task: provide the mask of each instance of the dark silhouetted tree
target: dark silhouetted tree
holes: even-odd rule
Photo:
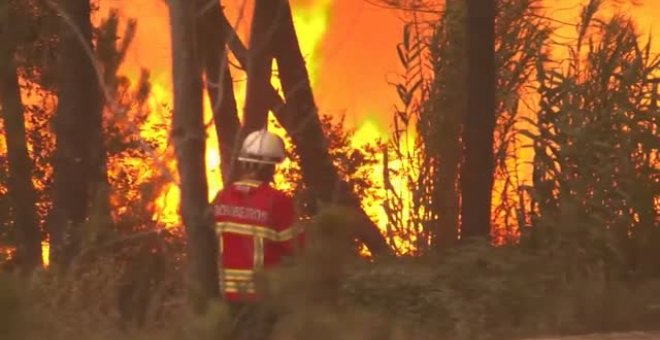
[[[227,53],[225,48],[229,40],[233,38],[229,26],[223,24],[224,17],[222,13],[220,1],[197,0],[198,12],[197,26],[198,32],[197,36],[204,69],[206,84],[206,90],[209,96],[213,114],[213,118],[219,145],[223,183],[227,183],[231,176],[234,150],[238,141],[238,136],[241,126],[238,115],[232,77],[230,71]]]
[[[8,189],[11,200],[16,251],[15,260],[22,270],[26,273],[41,265],[41,239],[36,208],[36,194],[32,179],[32,163],[28,153],[24,114],[25,110],[22,102],[17,69],[15,61],[16,46],[21,33],[17,29],[21,26],[16,20],[16,2],[6,1],[0,7],[0,108],[1,116],[4,126],[4,137],[6,143],[9,173],[8,184]]]
[[[494,162],[493,153],[494,133],[496,117],[495,112],[495,77],[496,73],[495,54],[495,0],[466,0],[466,43],[467,61],[466,70],[467,102],[464,123],[463,143],[464,147],[464,163],[461,173],[461,237],[488,237],[490,233],[490,223],[491,195],[493,184]]]
[[[322,128],[310,83],[309,77],[299,45],[293,22],[290,6],[287,0],[277,0],[280,9],[274,13],[282,13],[274,35],[273,49],[278,68],[279,76],[286,102],[290,106],[285,116],[279,118],[280,122],[287,131],[293,141],[296,152],[300,157],[300,163],[304,182],[309,191],[319,202],[327,204],[336,203],[358,209],[362,222],[356,230],[356,235],[369,249],[375,255],[383,255],[392,252],[390,248],[376,226],[367,215],[361,207],[360,200],[351,189],[349,185],[339,177],[337,170],[331,161],[326,137]]]
[[[189,271],[188,290],[190,301],[195,311],[202,312],[206,309],[208,301],[219,296],[217,259],[217,240],[212,224],[208,199],[208,187],[205,170],[205,140],[202,99],[202,69],[197,47],[195,2],[184,0],[169,0],[169,5],[172,46],[172,68],[174,84],[174,108],[171,134],[173,139],[177,162],[177,166],[180,179],[181,199],[180,209],[187,236],[187,258]]]
[[[98,168],[103,155],[101,139],[101,102],[99,80],[96,73],[95,62],[92,52],[92,39],[91,8],[88,0],[64,0],[59,2],[60,20],[57,72],[57,82],[58,104],[53,123],[56,139],[54,162],[54,182],[53,205],[49,222],[49,227],[51,246],[51,263],[67,265],[81,247],[82,225],[87,219],[91,198],[95,197],[95,183],[100,172]]]
[[[448,0],[440,23],[436,26],[430,47],[433,69],[433,82],[430,88],[429,97],[420,113],[421,117],[417,126],[424,141],[431,166],[428,170],[434,183],[428,183],[426,190],[430,190],[428,203],[430,207],[429,211],[433,212],[432,221],[425,229],[430,229],[432,248],[436,250],[445,249],[456,243],[459,225],[460,199],[459,172],[462,159],[461,148],[461,131],[466,102],[465,71],[465,31],[463,23],[465,18],[465,3],[459,0]]]
[[[246,70],[247,74],[247,82],[245,108],[244,129],[246,134],[266,127],[269,108],[268,97],[264,96],[270,84],[273,53],[275,46],[274,37],[278,27],[282,25],[282,9],[278,1],[264,0],[256,0],[254,10],[250,32],[250,40],[248,50]]]

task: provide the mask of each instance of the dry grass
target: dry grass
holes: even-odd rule
[[[566,245],[549,242],[541,249],[524,246],[493,248],[485,244],[464,245],[442,258],[399,259],[375,264],[347,255],[353,245],[348,234],[353,221],[343,210],[328,210],[307,226],[310,237],[310,248],[293,265],[267,275],[263,288],[268,294],[262,307],[274,309],[281,316],[271,339],[508,339],[553,334],[577,334],[593,332],[637,330],[656,327],[660,314],[660,283],[656,281],[636,281],[607,276],[591,257],[578,258],[568,264],[566,258],[554,255],[560,250],[567,251]],[[141,271],[129,271],[126,262],[105,258],[67,275],[46,271],[37,273],[29,280],[6,275],[0,277],[0,339],[22,339],[228,339],[227,332],[234,326],[225,305],[216,303],[205,316],[194,317],[186,312],[184,298],[175,288],[163,295],[163,287],[179,282],[179,277],[168,277],[158,285],[141,291],[145,302],[131,305],[135,314],[145,314],[141,325],[127,319],[122,296],[126,296],[125,272],[134,280],[147,280],[150,276],[139,278]],[[590,268],[580,274],[572,270],[578,260],[580,268]],[[178,275],[176,270],[167,275]]]
[[[660,333],[654,332],[629,332],[625,333],[593,334],[577,336],[559,337],[548,337],[529,339],[527,340],[655,340],[660,339]]]

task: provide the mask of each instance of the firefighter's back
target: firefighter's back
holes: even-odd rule
[[[213,204],[217,232],[219,237],[221,278],[220,282],[226,298],[231,301],[238,300],[250,300],[255,297],[254,277],[255,271],[268,268],[279,264],[282,258],[290,252],[289,242],[296,236],[292,227],[293,217],[293,206],[289,197],[265,183],[254,181],[238,181],[220,193]]]

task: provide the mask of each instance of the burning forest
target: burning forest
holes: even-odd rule
[[[658,128],[660,93],[660,50],[653,39],[660,7],[654,0],[406,0],[3,0],[0,9],[0,339],[118,338],[265,339],[351,338],[360,339],[509,339],[554,334],[659,329],[660,259]]]

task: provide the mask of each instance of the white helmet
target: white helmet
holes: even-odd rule
[[[281,162],[285,159],[284,144],[282,139],[278,136],[265,130],[261,130],[250,133],[244,140],[238,159],[240,161],[267,164],[276,164]]]

